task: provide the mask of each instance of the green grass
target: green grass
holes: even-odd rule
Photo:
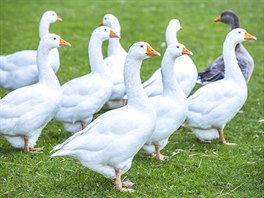
[[[243,113],[239,113],[225,128],[226,139],[239,145],[232,147],[220,145],[216,139],[212,144],[198,143],[189,129],[182,128],[173,135],[163,153],[170,156],[169,161],[161,162],[144,157],[143,152],[139,152],[134,159],[131,169],[123,177],[135,182],[135,193],[131,194],[116,192],[113,188],[112,181],[82,166],[77,162],[69,158],[56,158],[49,160],[49,152],[53,146],[64,141],[70,134],[64,131],[59,123],[50,122],[44,129],[38,141],[38,146],[44,146],[44,153],[34,154],[27,154],[10,146],[5,139],[0,138],[0,196],[7,197],[170,197],[264,197],[264,124],[258,121],[264,118],[264,55],[264,3],[258,0],[227,1],[211,0],[160,1],[156,0],[138,1],[96,1],[86,0],[72,1],[62,0],[58,1],[46,0],[0,0],[0,54],[7,54],[24,49],[36,49],[38,44],[38,23],[43,12],[47,10],[55,10],[65,21],[51,25],[51,31],[58,34],[72,44],[71,48],[60,48],[61,67],[58,73],[58,78],[62,84],[73,78],[86,74],[89,70],[87,54],[87,46],[91,33],[101,20],[104,14],[111,13],[119,18],[122,28],[122,45],[126,50],[135,42],[142,40],[149,42],[153,48],[164,54],[165,48],[161,48],[161,43],[165,41],[164,34],[168,21],[172,18],[179,18],[184,29],[178,33],[178,39],[194,53],[193,59],[200,72],[217,57],[221,54],[223,40],[229,29],[226,25],[212,22],[214,18],[226,9],[231,9],[237,12],[241,21],[241,26],[257,37],[257,41],[250,41],[243,43],[255,60],[255,69],[252,77],[248,85],[248,99],[243,108]],[[160,66],[161,58],[151,58],[143,63],[141,80],[145,80]],[[4,90],[0,90],[1,98],[6,94]],[[106,111],[105,107],[98,115]],[[107,48],[104,44],[104,53]]]

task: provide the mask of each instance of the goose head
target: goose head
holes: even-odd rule
[[[216,22],[221,22],[227,24],[231,27],[231,29],[239,28],[240,27],[239,20],[238,16],[236,15],[234,11],[230,10],[226,10],[224,11],[218,16],[213,20]]]
[[[43,14],[42,19],[43,20],[49,23],[49,24],[54,23],[57,21],[62,21],[62,18],[59,17],[56,13],[57,12],[51,11],[47,11]]]
[[[180,22],[178,19],[171,19],[169,22],[169,23],[166,30],[166,39],[167,45],[169,45],[173,43],[178,43],[178,41],[176,37],[177,32],[181,29],[182,29]]]
[[[180,29],[182,29],[180,22],[178,19],[171,19],[169,22],[168,28],[169,27],[171,26],[177,33]]]
[[[114,27],[114,25],[119,25],[120,27],[118,19],[112,14],[106,14],[105,16],[104,14],[103,20],[100,25],[104,25],[109,27],[113,29]]]
[[[129,50],[129,54],[132,54],[136,59],[143,60],[151,56],[160,56],[160,53],[155,50],[146,42],[141,41],[141,42],[134,43],[130,48]]]
[[[52,48],[57,48],[61,46],[70,46],[72,45],[68,42],[64,40],[59,36],[55,34],[46,34],[45,37],[44,35],[40,41],[40,45],[48,49],[49,50],[54,49]]]
[[[241,43],[242,42],[246,40],[254,40],[258,39],[254,36],[250,34],[245,30],[241,28],[237,28],[235,29],[234,29],[227,34],[226,39],[234,43],[235,44]]]
[[[111,28],[114,32],[120,36],[121,28],[120,24],[117,18],[112,14],[107,14],[103,16],[103,18],[102,22],[98,25],[102,26],[106,26]]]
[[[106,26],[101,26],[99,27],[98,27],[93,31],[92,36],[94,36],[99,39],[103,41],[104,41],[110,38],[119,38],[119,36],[110,28]]]
[[[182,55],[193,55],[193,53],[186,48],[183,44],[177,43],[176,43],[169,45],[167,48],[165,53],[171,54],[170,55],[171,57],[176,58]]]

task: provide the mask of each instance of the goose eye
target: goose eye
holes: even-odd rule
[[[53,39],[54,40],[56,40],[55,36]]]
[[[140,45],[141,48],[143,48],[143,45]]]
[[[241,34],[241,31],[237,32],[240,34]]]
[[[179,48],[179,46],[176,47]]]
[[[105,31],[107,31],[106,27],[104,30]]]

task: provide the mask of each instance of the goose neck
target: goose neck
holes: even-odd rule
[[[95,73],[97,72],[103,75],[110,75],[110,71],[107,70],[109,70],[103,58],[102,49],[102,45],[103,41],[100,39],[94,36],[91,36],[91,37],[88,48],[88,53],[90,66],[91,68],[91,72]]]
[[[177,35],[177,31],[173,28],[169,26],[166,31],[166,41],[167,45],[173,44],[174,43],[178,43]]]
[[[124,70],[124,81],[126,89],[128,100],[128,104],[129,106],[133,106],[143,109],[141,108],[145,109],[146,105],[151,105],[147,96],[143,88],[140,77],[140,67],[142,63],[142,60],[137,59],[133,57],[129,54],[126,58]]]
[[[58,79],[52,68],[48,59],[50,50],[46,48],[40,44],[38,49],[37,52],[37,62],[39,74],[39,83],[44,84],[48,87],[54,89],[56,89],[60,88],[60,84]]]
[[[118,21],[117,21],[113,23],[111,23],[111,27],[110,27],[116,34],[120,36],[121,29],[120,25]]]
[[[166,52],[162,61],[161,66],[161,70],[163,89],[163,94],[166,95],[180,95],[185,96],[185,95],[177,81],[176,78],[174,70],[175,57],[174,59],[173,57],[166,55]]]
[[[44,35],[49,34],[49,28],[50,24],[45,20],[42,18],[41,19],[39,27],[39,34],[40,40]]]
[[[120,39],[118,38],[111,38],[110,37],[107,51],[107,55],[110,56],[116,53],[122,49],[122,47],[120,43]]]
[[[237,62],[236,56],[235,53],[235,48],[237,44],[234,43],[227,38],[224,43],[223,48],[223,55],[225,67],[225,79],[233,80],[239,82],[245,82],[245,80]]]
[[[240,28],[240,24],[238,18],[234,18],[230,24],[230,30],[237,29],[235,28]]]

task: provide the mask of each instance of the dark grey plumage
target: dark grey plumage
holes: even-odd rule
[[[220,80],[224,78],[224,69],[225,69],[223,56],[220,56],[202,72],[198,74],[198,80],[197,82],[203,85],[207,84],[214,81]],[[254,68],[254,63],[253,59],[248,52],[243,46],[242,44],[238,44],[236,47],[235,51],[238,64],[244,76],[246,81],[248,82],[250,78]],[[223,23],[228,24],[232,30],[240,27],[239,20],[238,16],[232,11],[231,10],[227,10],[222,12],[220,16],[218,16],[215,20],[215,22],[220,21]]]

